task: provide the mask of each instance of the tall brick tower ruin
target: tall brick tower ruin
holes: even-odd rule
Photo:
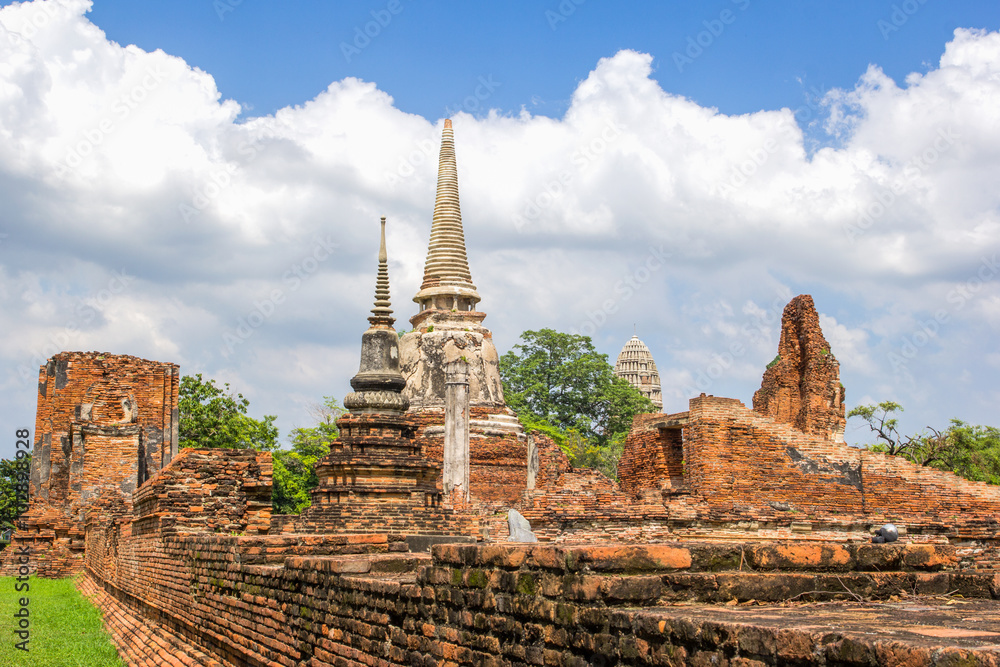
[[[812,297],[808,295],[798,295],[785,307],[782,319],[782,328],[777,357],[765,371],[761,387],[753,396],[754,412],[774,418],[778,422],[789,424],[804,432],[837,442],[843,442],[846,422],[845,413],[845,390],[839,378],[839,364],[822,332]]]
[[[179,367],[175,364],[151,361],[130,356],[91,352],[61,352],[40,367],[34,448],[30,471],[30,509],[19,519],[14,541],[32,546],[38,557],[38,571],[45,576],[60,576],[78,569],[83,548],[83,523],[85,510],[104,492],[129,498],[143,482],[152,477],[177,455],[178,431]]]

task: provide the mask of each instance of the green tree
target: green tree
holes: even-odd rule
[[[277,417],[273,415],[265,415],[262,420],[256,420],[246,415],[250,403],[242,394],[232,395],[227,382],[220,389],[212,379],[204,380],[201,374],[182,376],[179,393],[179,447],[218,448],[246,448],[267,451],[275,450],[278,445],[278,430],[273,423]]]
[[[1000,429],[989,426],[973,426],[957,419],[952,419],[948,428],[943,431],[930,427],[916,435],[902,436],[898,430],[898,421],[893,415],[904,410],[899,404],[891,401],[885,401],[875,405],[864,405],[856,407],[848,413],[847,417],[862,417],[877,440],[867,447],[872,450],[900,456],[918,465],[931,467],[950,472],[971,480],[1000,484]]]
[[[944,468],[970,480],[987,482],[993,484],[1000,484],[1000,428],[989,426],[972,426],[954,418],[948,431],[951,446],[948,458],[941,461]]]
[[[595,467],[616,479],[618,462],[626,435],[636,414],[655,411],[654,404],[626,381],[615,375],[606,355],[598,353],[589,337],[543,329],[521,333],[521,342],[500,358],[500,367],[506,401],[518,414],[526,428],[540,430],[551,436],[567,453],[574,465],[581,467]]]
[[[868,424],[870,429],[876,435],[876,442],[868,446],[869,449],[893,455],[899,455],[912,445],[912,438],[905,438],[898,433],[898,419],[892,415],[897,412],[904,412],[900,404],[890,401],[884,401],[876,405],[860,405],[854,408],[847,414],[847,418],[860,417]]]
[[[338,437],[336,419],[344,413],[334,397],[326,396],[322,405],[316,406],[310,411],[317,423],[314,427],[293,429],[290,435],[291,450],[281,450],[274,452],[274,482],[272,494],[272,505],[276,514],[298,514],[311,504],[310,491],[319,484],[315,469],[316,463],[329,453],[329,443]]]
[[[27,499],[27,490],[22,488],[22,492],[19,500],[17,485],[27,479],[27,475],[30,468],[30,455],[23,458],[14,460],[0,459],[0,532],[14,526],[14,521],[20,513],[26,509],[26,504],[22,505],[18,501],[26,503]]]

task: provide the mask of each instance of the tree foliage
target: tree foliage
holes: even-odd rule
[[[1000,429],[989,426],[974,426],[957,419],[952,419],[948,428],[942,431],[929,426],[923,431],[915,435],[903,436],[898,432],[898,420],[892,415],[903,410],[902,406],[892,401],[884,401],[876,405],[864,405],[856,407],[848,413],[847,417],[862,417],[877,440],[867,447],[874,451],[900,456],[916,464],[950,472],[971,480],[1000,484]]]
[[[319,484],[315,469],[316,463],[329,453],[329,443],[339,435],[335,421],[344,412],[334,397],[326,396],[322,405],[316,406],[310,411],[317,423],[313,427],[293,429],[290,435],[291,450],[281,450],[274,452],[272,504],[275,513],[286,514],[298,514],[311,504],[310,491]]]
[[[500,358],[500,369],[507,404],[516,411],[525,427],[530,430],[539,430],[553,438],[566,452],[575,466],[597,468],[614,479],[617,475],[617,465],[625,438],[636,414],[655,411],[653,404],[629,383],[615,375],[606,355],[598,353],[589,337],[543,329],[521,333],[521,342]]]
[[[179,394],[179,447],[220,448],[240,449],[244,448],[268,451],[276,449],[278,445],[278,430],[273,423],[277,417],[273,415],[265,415],[261,421],[247,416],[249,401],[240,394],[233,396],[227,383],[220,389],[212,379],[204,380],[200,373],[193,376],[182,376]]]
[[[17,516],[26,509],[27,490],[22,487],[22,492],[19,500],[17,485],[25,481],[30,467],[30,455],[19,459],[12,460],[6,459],[0,459],[0,532],[12,527]]]

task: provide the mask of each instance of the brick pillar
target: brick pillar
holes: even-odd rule
[[[469,391],[468,364],[462,359],[445,364],[445,430],[443,460],[443,483],[445,496],[450,497],[457,486],[464,501],[469,499],[470,458],[469,449]]]

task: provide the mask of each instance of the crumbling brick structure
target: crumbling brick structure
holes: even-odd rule
[[[619,470],[622,490],[637,500],[660,496],[668,513],[674,517],[673,507],[698,499],[697,520],[725,528],[739,526],[758,535],[824,532],[864,535],[869,527],[891,521],[904,527],[910,536],[931,540],[940,535],[956,541],[976,539],[989,543],[1000,539],[1000,488],[985,483],[971,482],[949,473],[915,465],[901,458],[852,447],[802,431],[747,409],[739,400],[704,396],[690,400],[690,411],[671,415],[644,415],[637,417],[626,443]],[[682,522],[673,521],[676,531]]]
[[[316,470],[320,483],[312,492],[312,503],[294,523],[294,531],[308,533],[376,533],[389,531],[412,535],[443,535],[477,537],[479,532],[476,516],[452,506],[443,495],[440,484],[441,465],[423,456],[421,446],[414,436],[415,427],[408,415],[374,414],[348,414],[337,420],[340,435],[331,445],[331,452],[317,463]]]
[[[61,352],[40,367],[34,448],[30,471],[30,508],[19,520],[13,543],[31,545],[40,574],[57,577],[78,570],[83,546],[83,512],[102,493],[131,495],[143,481],[154,475],[177,454],[179,371],[178,365],[98,352]],[[3,571],[10,571],[10,563],[4,562]]]
[[[845,390],[839,379],[839,365],[820,327],[819,318],[810,295],[801,295],[794,298],[784,309],[777,359],[764,372],[761,388],[753,396],[753,409],[757,412],[793,426],[801,431],[842,443],[846,423],[845,412]]]

